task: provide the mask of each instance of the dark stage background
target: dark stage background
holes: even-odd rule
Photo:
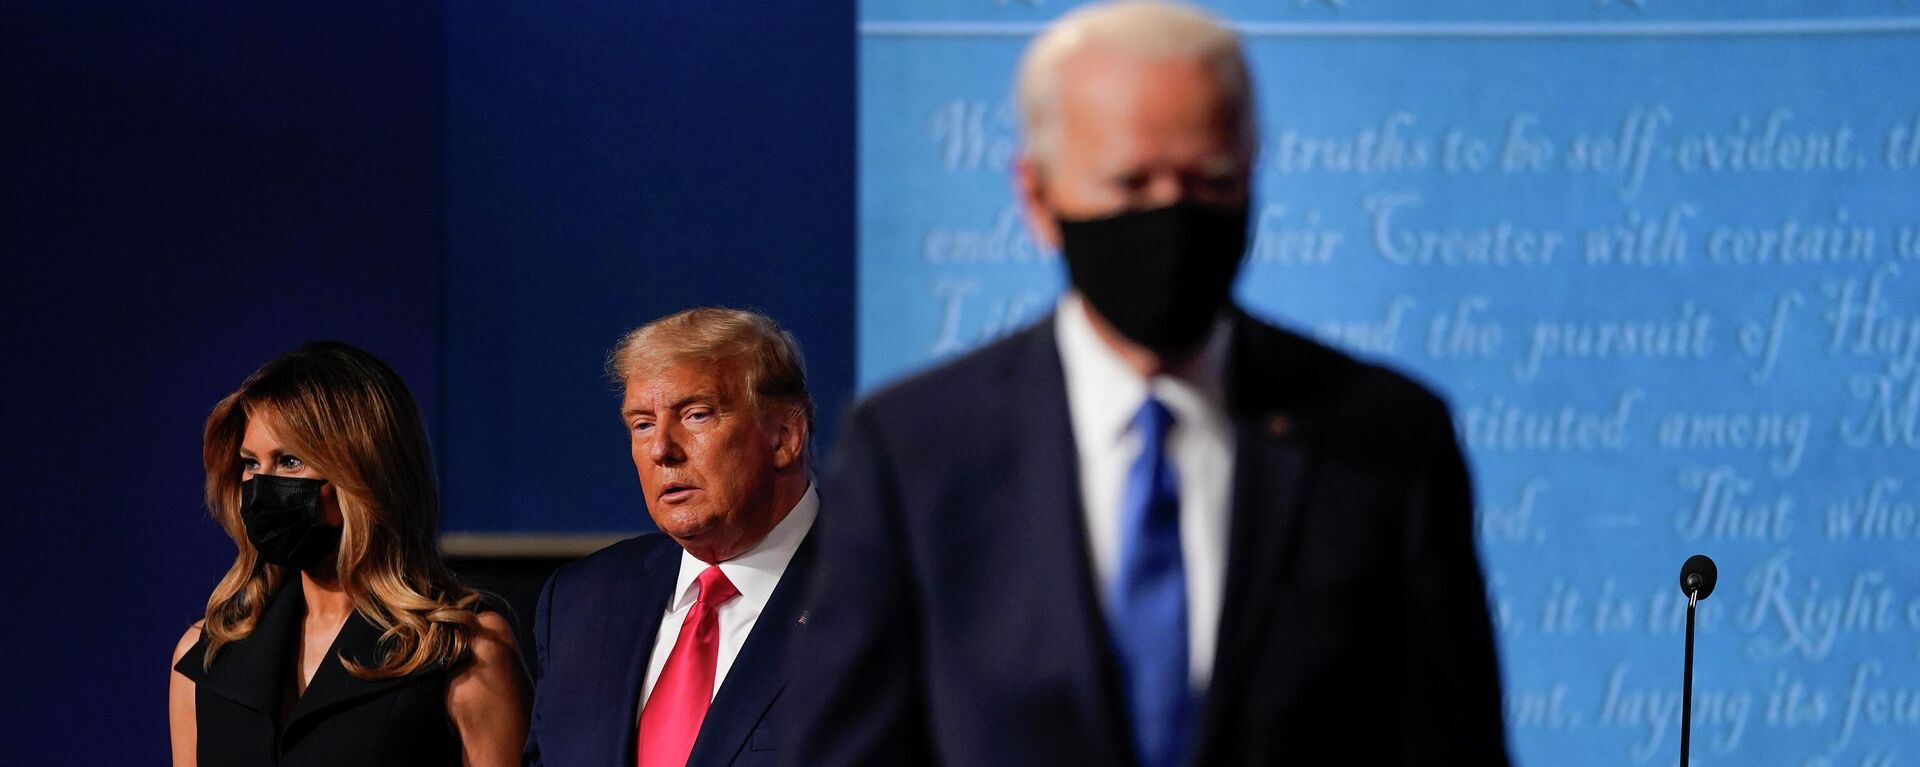
[[[622,531],[648,528],[599,357],[625,327],[686,306],[723,301],[765,308],[801,336],[828,425],[852,388],[854,31],[852,3],[688,7],[663,3],[344,3],[323,4],[26,2],[0,8],[0,241],[6,499],[0,509],[0,561],[4,561],[6,690],[0,696],[0,764],[164,764],[166,658],[231,557],[231,545],[199,506],[201,421],[212,404],[267,358],[310,339],[335,338],[363,346],[392,363],[415,390],[437,439],[450,529],[541,530],[526,514],[555,514],[577,530]],[[510,595],[552,564],[551,560],[461,562]]]

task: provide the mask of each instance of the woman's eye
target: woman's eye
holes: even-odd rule
[[[244,472],[257,472],[259,467],[258,461],[250,458],[244,458],[240,460],[240,466]]]
[[[304,463],[296,457],[292,456],[283,456],[278,460],[277,465],[280,469],[290,471],[296,471],[303,467]]]

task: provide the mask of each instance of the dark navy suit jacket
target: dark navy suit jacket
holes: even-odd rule
[[[1047,321],[871,396],[852,410],[824,485],[836,507],[816,531],[822,565],[801,650],[810,656],[793,689],[804,696],[791,764],[812,767],[855,765],[1126,765],[1132,762],[1110,645],[1089,561],[1066,390],[1052,323]],[[1506,765],[1494,640],[1474,545],[1469,483],[1445,404],[1416,383],[1235,312],[1227,391],[1235,448],[1226,590],[1212,681],[1193,728],[1188,763],[1202,765]]]
[[[641,688],[659,625],[672,596],[683,550],[667,536],[655,533],[628,539],[558,569],[543,588],[535,618],[537,681],[532,721],[523,763],[548,767],[609,767],[634,765]],[[803,616],[802,602],[815,549],[811,535],[799,547],[712,701],[687,765],[747,767],[776,764],[778,733],[789,713],[780,702],[789,677],[788,648]]]

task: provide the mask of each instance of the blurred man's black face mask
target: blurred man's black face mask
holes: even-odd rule
[[[1242,206],[1220,209],[1183,200],[1170,206],[1083,220],[1058,219],[1062,253],[1071,283],[1099,315],[1122,335],[1165,359],[1176,358],[1197,348],[1220,310],[1229,302],[1232,285],[1247,245],[1248,208]]]
[[[321,518],[321,490],[326,480],[258,474],[242,483],[242,500],[239,513],[248,538],[265,562],[297,570],[310,570],[323,562],[337,549],[342,529],[324,523]]]

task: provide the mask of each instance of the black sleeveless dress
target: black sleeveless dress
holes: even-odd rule
[[[377,656],[380,630],[356,613],[350,615],[305,692],[288,708],[305,600],[297,580],[290,580],[275,593],[256,630],[245,639],[224,645],[209,669],[204,664],[206,641],[204,635],[174,667],[196,683],[197,750],[199,767],[323,766],[378,767],[461,765],[460,745],[446,711],[447,670],[434,665],[404,677],[369,681],[352,676],[338,658],[343,654],[369,666]]]

